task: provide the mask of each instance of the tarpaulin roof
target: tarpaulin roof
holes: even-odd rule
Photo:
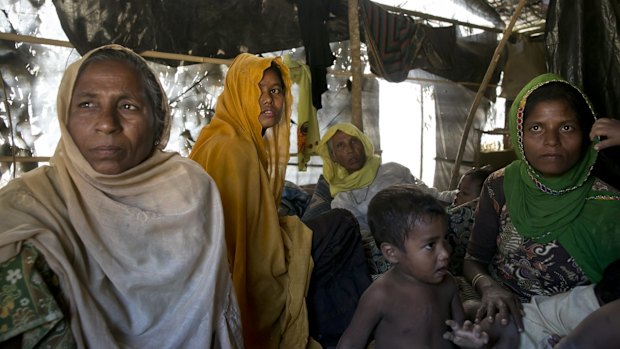
[[[618,38],[620,31],[620,2],[616,0],[574,0],[570,1],[552,1],[546,23],[546,42],[548,57],[549,70],[559,74],[583,89],[591,101],[598,116],[620,118],[620,42]],[[599,156],[599,165],[604,166],[604,170],[598,172],[608,182],[620,188],[620,147],[613,147],[602,151]]]
[[[311,1],[289,0],[203,0],[130,0],[121,2],[104,0],[53,0],[63,29],[72,44],[81,55],[91,49],[110,42],[121,44],[137,51],[151,50],[216,58],[234,58],[239,52],[262,53],[302,47],[306,50],[306,63],[313,69],[313,84],[324,84],[325,69],[335,61],[328,43],[347,40],[349,36],[347,0],[315,0]],[[410,69],[419,68],[454,81],[481,82],[497,44],[497,32],[489,31],[463,37],[454,26],[433,27],[420,23],[418,18],[385,10],[379,5],[367,0],[359,0],[361,9],[370,8],[376,9],[372,18],[360,15],[363,23],[373,20],[373,29],[384,30],[382,46],[394,41],[401,49],[406,43],[412,53],[408,56],[392,51],[378,52],[401,65],[400,79],[394,80],[387,74],[377,74],[389,81],[403,81]],[[492,23],[491,28],[503,29],[505,24],[502,18],[485,0],[453,0],[457,4]],[[411,26],[416,21],[416,40],[405,42],[402,34],[403,26]],[[362,25],[362,41],[367,42],[375,33],[368,30],[369,26]],[[497,84],[502,65],[493,76],[491,83]],[[179,61],[159,61],[169,65],[178,65]],[[381,21],[375,19],[379,11],[385,14]],[[489,90],[486,97],[494,98],[494,91]],[[402,18],[411,23],[395,23]],[[315,107],[320,108],[320,101],[315,101]]]
[[[149,50],[216,58],[231,58],[242,52],[271,54],[297,48],[296,59],[305,57],[309,65],[319,57],[312,47],[318,46],[330,61],[332,53],[336,58],[326,78],[329,89],[323,96],[323,108],[319,113],[322,130],[333,121],[346,121],[350,114],[346,72],[350,70],[351,60],[346,42],[349,36],[346,0],[199,0],[130,0],[126,1],[92,0],[21,0],[2,3],[1,32],[37,36],[50,18],[42,18],[42,8],[51,1],[63,31],[75,50],[52,50],[0,40],[0,58],[12,116],[0,109],[0,141],[4,155],[42,156],[50,155],[33,144],[54,126],[53,110],[54,90],[49,88],[57,82],[67,62],[94,47],[112,42],[122,44],[138,51]],[[491,0],[453,0],[471,13],[487,20],[490,28],[486,30],[440,19],[435,16],[405,10],[408,1],[402,0],[402,10],[384,7],[389,14],[382,19],[390,23],[401,22],[415,36],[406,38],[415,50],[396,52],[398,57],[412,57],[411,60],[390,60],[389,50],[364,50],[363,64],[385,80],[413,79],[424,89],[433,87],[435,96],[435,109],[442,128],[437,130],[437,167],[449,172],[474,90],[481,81],[498,41],[497,35],[506,27],[519,1]],[[512,31],[515,35],[496,70],[486,95],[494,99],[495,85],[503,71],[503,97],[511,98],[527,76],[541,70],[540,63],[583,86],[601,116],[618,116],[618,53],[617,41],[610,38],[617,36],[617,0],[575,0],[567,2],[539,0],[528,0]],[[192,135],[211,114],[226,68],[218,64],[207,65],[168,59],[159,59],[157,69],[171,99],[180,151],[191,148]],[[377,80],[366,75],[363,86],[365,130],[378,142],[379,89]],[[393,39],[388,32],[372,32],[363,26],[370,22],[361,16],[362,41],[368,42],[371,37]],[[514,51],[530,62],[535,56],[537,65],[531,69],[524,69],[521,61],[515,69]],[[468,143],[468,162],[474,161],[476,139]],[[479,106],[484,118],[488,118],[489,103]],[[441,81],[437,76],[456,82],[458,87]],[[445,182],[445,175],[437,174],[436,183]],[[376,4],[367,0],[359,0],[361,6]],[[504,68],[512,61],[511,77]],[[484,127],[479,119],[473,127]],[[52,79],[42,85],[39,80]]]

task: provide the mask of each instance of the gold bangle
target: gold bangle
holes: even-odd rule
[[[472,288],[473,286],[474,290],[478,290],[476,288],[476,284],[484,277],[488,277],[488,275],[481,273],[477,273],[472,279]]]

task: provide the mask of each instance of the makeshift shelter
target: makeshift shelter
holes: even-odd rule
[[[532,76],[547,70],[562,74],[585,88],[601,116],[619,116],[616,82],[619,72],[617,42],[608,38],[617,35],[618,1],[608,0],[559,2],[554,1],[445,0],[460,5],[461,12],[481,18],[487,24],[479,24],[434,13],[411,10],[404,7],[386,6],[373,1],[317,0],[141,1],[133,0],[121,2],[98,0],[78,1],[20,0],[2,2],[0,21],[0,71],[4,85],[0,115],[0,184],[48,160],[58,138],[55,114],[55,88],[66,65],[91,48],[108,43],[122,44],[144,54],[153,64],[170,97],[175,122],[169,148],[187,154],[198,132],[210,119],[230,60],[241,51],[267,55],[286,55],[299,71],[306,69],[311,78],[312,104],[317,110],[317,130],[321,133],[332,123],[360,117],[364,128],[387,161],[397,161],[405,164],[424,181],[441,189],[448,188],[468,118],[471,124],[458,170],[488,162],[500,167],[511,159],[512,152],[506,149],[503,104],[507,107],[522,84]],[[315,156],[302,157],[292,157],[287,179],[299,184],[313,184],[320,172],[320,159]],[[501,55],[493,55],[518,5],[523,5]],[[488,74],[488,83],[476,108],[470,110],[493,58],[497,64]],[[304,150],[294,138],[291,153],[312,152],[313,139],[309,136]],[[352,3],[358,14],[359,26],[351,32],[348,21]],[[361,56],[351,56],[354,39],[352,32],[358,34],[362,43]],[[299,127],[308,116],[294,112],[293,118]],[[361,61],[363,76],[355,78],[355,60]],[[362,109],[353,112],[356,92]],[[613,166],[613,154],[609,151],[608,158]],[[296,85],[294,94],[304,90]]]

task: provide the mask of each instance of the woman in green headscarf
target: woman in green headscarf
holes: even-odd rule
[[[484,184],[464,264],[464,274],[483,298],[476,314],[477,319],[499,313],[503,323],[507,323],[509,314],[513,315],[518,327],[522,328],[520,305],[536,295],[552,295],[568,291],[575,286],[598,282],[605,267],[620,256],[620,227],[617,223],[617,216],[620,211],[620,193],[590,173],[598,157],[593,145],[599,140],[590,141],[588,134],[596,118],[587,98],[579,89],[555,74],[544,74],[535,78],[523,88],[511,108],[509,124],[513,144],[518,159],[490,176]]]

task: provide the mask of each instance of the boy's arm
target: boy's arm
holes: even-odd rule
[[[489,342],[489,338],[486,332],[483,331],[479,325],[475,324],[468,320],[464,321],[462,326],[458,323],[452,320],[447,320],[446,323],[452,330],[444,333],[443,338],[452,342],[456,345],[462,348],[483,348]]]
[[[465,319],[465,315],[456,280],[451,274],[448,274],[450,286],[452,292],[451,307],[451,319],[458,323],[462,323]]]
[[[369,337],[381,319],[382,298],[381,294],[381,288],[371,285],[362,295],[350,324],[345,331],[338,342],[337,349],[363,349],[367,347]]]
[[[483,331],[478,325],[474,324],[470,320],[465,321],[465,316],[461,300],[459,296],[457,284],[453,277],[449,274],[450,286],[448,286],[452,289],[451,310],[452,319],[447,320],[446,323],[453,331],[444,333],[444,339],[449,340],[459,347],[466,348],[482,348],[487,344],[489,339],[487,333]]]

